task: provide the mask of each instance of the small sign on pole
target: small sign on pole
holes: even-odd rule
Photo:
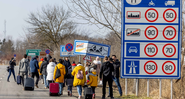
[[[92,61],[91,56],[86,56],[82,59],[88,61]]]
[[[50,54],[50,50],[48,49],[46,50],[45,51],[46,54]]]
[[[67,43],[69,44],[66,44],[65,49],[69,52],[71,52],[73,49],[73,45],[71,43]]]

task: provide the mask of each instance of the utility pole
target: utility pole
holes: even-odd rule
[[[4,39],[6,39],[6,20],[4,20]]]

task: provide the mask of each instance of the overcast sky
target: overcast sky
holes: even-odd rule
[[[29,25],[25,21],[30,13],[31,12],[36,12],[41,9],[41,7],[49,4],[50,5],[55,5],[62,6],[66,9],[67,9],[67,5],[66,7],[62,0],[0,0],[0,39],[4,38],[4,20],[6,20],[6,36],[12,36],[12,37],[14,40],[19,39],[24,36],[24,33],[23,28],[27,27]],[[87,26],[86,31],[88,31],[92,33],[95,29],[96,30],[98,29],[94,26]]]

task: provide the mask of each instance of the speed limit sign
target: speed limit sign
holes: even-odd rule
[[[144,69],[147,74],[153,74],[157,71],[158,67],[156,63],[157,62],[151,61],[147,61],[144,66]]]
[[[168,26],[164,28],[163,33],[164,38],[168,40],[171,40],[175,38],[177,33],[176,29],[172,26]]]
[[[155,44],[151,43],[150,43],[146,45],[144,49],[145,54],[149,57],[154,57],[158,52],[158,48]]]
[[[176,48],[173,44],[169,43],[165,45],[164,45],[162,50],[163,54],[167,57],[173,57],[176,53]]]
[[[158,35],[158,29],[154,26],[149,26],[145,29],[145,33],[146,39],[147,37],[150,41],[151,40],[155,39]]]
[[[175,10],[170,8],[171,9],[166,9],[163,14],[163,17],[166,22],[172,22],[176,20],[177,16],[177,14]]]
[[[153,8],[148,9],[145,13],[145,16],[146,20],[150,22],[154,22],[158,19],[159,15],[157,10]]]
[[[165,74],[170,75],[174,73],[176,69],[176,68],[175,64],[171,61],[165,61],[167,62],[163,63],[162,68],[162,70]]]

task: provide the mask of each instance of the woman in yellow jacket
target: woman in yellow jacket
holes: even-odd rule
[[[64,60],[60,59],[59,58],[59,63],[55,66],[53,79],[54,79],[55,82],[59,84],[59,94],[62,95],[63,85],[64,81],[64,77],[66,73],[65,68],[65,66],[63,64]],[[57,68],[60,70],[61,76],[58,78],[55,77],[56,75]]]
[[[87,85],[90,85],[92,89],[93,93],[93,98],[95,98],[95,89],[98,85],[98,78],[96,70],[92,68],[91,70],[90,68],[90,73],[88,74],[89,76],[88,75],[89,80],[87,80]]]
[[[77,87],[77,90],[79,95],[78,99],[81,99],[82,95],[82,85],[83,87],[86,81],[86,77],[84,65],[83,67],[82,64],[78,64],[74,69],[71,74],[74,76],[73,86]],[[83,79],[78,79],[77,75],[79,74],[79,70],[80,71],[84,72],[82,73],[83,75]]]
[[[39,67],[38,72],[41,79],[43,79],[42,84],[44,84],[44,81],[43,76],[40,72],[40,68],[42,63],[44,59],[42,58],[41,58],[39,63],[38,64]]]

